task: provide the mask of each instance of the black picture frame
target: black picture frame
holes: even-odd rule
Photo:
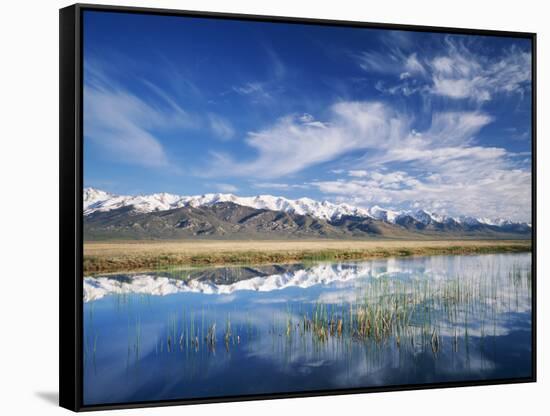
[[[59,80],[60,92],[59,122],[60,132],[60,193],[59,300],[59,406],[75,411],[83,411],[237,401],[259,400],[409,390],[536,382],[537,358],[536,268],[537,232],[536,209],[536,103],[536,34],[532,33],[378,23],[287,17],[238,14],[83,4],[76,4],[60,10]],[[449,382],[302,392],[266,394],[246,396],[233,396],[188,400],[148,401],[102,405],[83,406],[83,388],[82,384],[83,362],[82,322],[83,308],[82,296],[83,256],[83,151],[83,94],[82,13],[87,10],[126,13],[177,16],[264,22],[281,22],[294,24],[388,29],[408,31],[523,38],[532,41],[532,109],[531,120],[532,142],[532,337],[532,373],[531,377],[477,381]]]

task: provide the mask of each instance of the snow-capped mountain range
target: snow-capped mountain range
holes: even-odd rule
[[[117,195],[93,188],[84,188],[83,208],[85,217],[95,212],[104,212],[130,206],[137,213],[145,213],[163,211],[185,207],[197,207],[210,206],[223,202],[229,202],[246,207],[291,213],[299,215],[307,215],[328,221],[334,221],[346,216],[369,218],[395,224],[408,217],[426,225],[431,223],[450,224],[505,226],[519,223],[504,219],[477,218],[469,216],[452,217],[428,212],[422,209],[410,211],[398,211],[382,208],[376,205],[369,208],[362,208],[343,203],[337,204],[326,201],[321,202],[308,198],[302,198],[294,200],[270,195],[260,195],[249,197],[242,197],[231,194],[221,193],[214,193],[192,196],[183,196],[166,193],[133,196]],[[520,223],[530,227],[530,224]]]

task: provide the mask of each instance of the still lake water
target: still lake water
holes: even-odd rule
[[[525,377],[531,376],[531,253],[470,256],[444,256],[397,258],[358,262],[212,268],[86,277],[84,284],[84,405],[96,404],[310,391],[331,389]]]

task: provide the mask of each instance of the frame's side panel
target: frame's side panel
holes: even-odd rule
[[[532,328],[532,381],[537,382],[537,281],[537,186],[537,34],[532,34],[531,43],[532,47],[531,51],[532,55],[531,67],[532,79],[531,77],[532,85],[531,132],[531,151],[532,165],[531,169],[532,191],[531,199],[532,207],[531,219],[532,223]]]
[[[81,372],[80,368],[81,356],[80,327],[81,309],[79,304],[81,300],[80,283],[80,220],[78,216],[81,196],[79,181],[80,164],[79,127],[78,115],[80,88],[78,88],[79,78],[78,51],[79,47],[78,18],[78,7],[72,6],[60,10],[59,93],[60,106],[59,110],[60,152],[60,177],[59,190],[60,194],[59,279],[59,402],[60,406],[73,410],[79,410],[81,402]]]

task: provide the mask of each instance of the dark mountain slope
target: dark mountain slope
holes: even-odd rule
[[[312,216],[247,207],[228,202],[221,202],[210,206],[193,207],[189,206],[170,210],[142,213],[137,212],[130,206],[103,212],[97,211],[84,217],[84,235],[86,240],[137,239],[188,239],[192,238],[219,239],[241,239],[332,238],[336,239],[351,238],[385,238],[418,239],[439,238],[443,239],[462,238],[530,238],[530,228],[512,225],[508,228],[484,225],[468,226],[455,222],[426,224],[409,217],[403,217],[397,225],[370,218],[344,215],[334,221],[326,221]]]

